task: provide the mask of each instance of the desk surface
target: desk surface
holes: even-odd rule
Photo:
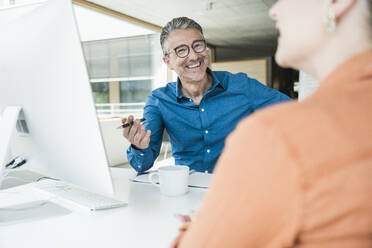
[[[129,203],[127,207],[109,210],[93,212],[82,211],[67,205],[73,212],[68,215],[4,226],[0,226],[0,248],[15,247],[19,248],[28,247],[90,247],[128,247],[132,248],[141,247],[168,247],[178,232],[178,228],[181,224],[173,215],[177,213],[187,214],[197,209],[205,192],[205,189],[191,188],[188,194],[174,198],[161,195],[158,188],[153,185],[129,182],[130,169],[114,169],[112,174],[118,198],[127,199]],[[0,207],[37,200],[48,199],[51,198],[37,191],[29,184],[0,191]],[[58,203],[58,199],[53,201]]]

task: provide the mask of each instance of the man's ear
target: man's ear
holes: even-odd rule
[[[162,58],[164,63],[167,65],[168,69],[173,70],[174,70],[174,69],[171,64],[168,56],[163,56],[163,58]]]
[[[356,2],[356,0],[332,0],[330,6],[334,9],[336,20],[338,21],[353,7]]]

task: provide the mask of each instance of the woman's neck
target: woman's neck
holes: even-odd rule
[[[343,39],[339,38],[336,38],[327,43],[329,44],[318,50],[317,54],[313,54],[311,58],[302,65],[300,67],[301,69],[315,77],[320,83],[339,66],[351,58],[356,55],[372,49],[372,42],[368,38],[359,40],[347,38]]]

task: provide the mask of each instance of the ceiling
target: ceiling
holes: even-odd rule
[[[193,19],[199,23],[203,28],[205,36],[208,42],[216,47],[216,58],[218,61],[242,59],[245,58],[272,56],[275,50],[277,33],[274,23],[268,16],[269,8],[274,4],[275,0],[154,0],[88,0],[91,2],[138,19],[160,26],[163,26],[174,17],[182,16],[186,16]]]

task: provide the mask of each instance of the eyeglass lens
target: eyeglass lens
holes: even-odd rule
[[[178,57],[183,58],[189,55],[190,50],[189,46],[185,45],[180,45],[174,49],[175,52]],[[193,42],[191,47],[196,53],[200,53],[204,51],[206,48],[206,44],[204,40],[197,40]]]

